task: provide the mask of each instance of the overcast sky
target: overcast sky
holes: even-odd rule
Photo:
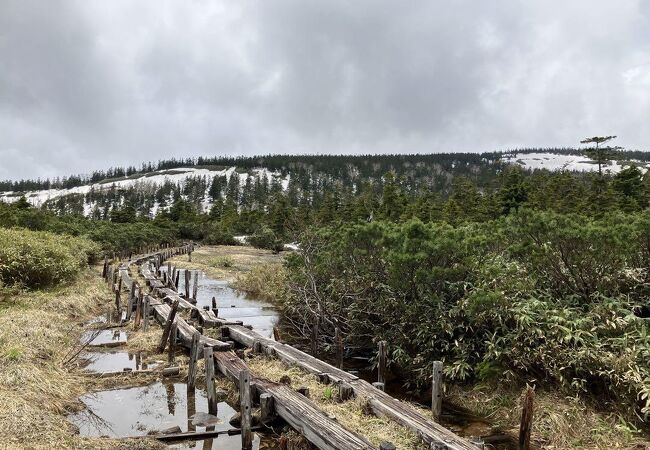
[[[62,1],[0,0],[0,178],[51,177],[170,157],[229,154],[488,151],[528,146],[571,146],[587,135],[619,134],[619,144],[635,149],[650,150],[650,2],[642,0],[531,0],[469,1],[288,0],[230,1],[94,0]]]

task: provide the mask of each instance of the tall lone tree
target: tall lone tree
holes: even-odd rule
[[[590,158],[594,160],[598,163],[598,170],[599,176],[602,176],[602,166],[612,159],[614,158],[615,152],[622,149],[622,147],[601,146],[618,136],[608,136],[585,138],[579,142],[583,144],[595,144],[595,146],[585,148],[585,154]]]

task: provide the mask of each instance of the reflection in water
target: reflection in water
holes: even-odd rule
[[[115,342],[127,342],[127,333],[119,329],[108,329],[106,330],[89,330],[84,333],[81,338],[81,344],[89,344],[93,345],[104,344]]]
[[[227,281],[212,279],[203,272],[199,272],[199,281],[197,295],[197,306],[201,308],[205,306],[211,307],[211,301],[213,297],[216,299],[219,317],[231,320],[242,320],[244,324],[251,325],[255,331],[267,337],[272,337],[272,331],[278,319],[278,315],[273,305],[265,302],[253,299],[242,293],[230,287]],[[178,293],[185,293],[185,277],[181,272]],[[161,267],[166,272],[166,266]]]
[[[176,399],[175,394],[175,388],[173,383],[165,383],[164,385],[167,395],[167,404],[168,412],[171,416],[175,414]]]
[[[82,355],[82,359],[85,361],[84,370],[90,372],[96,373],[121,371],[125,369],[138,370],[144,370],[156,367],[159,364],[153,363],[147,364],[143,359],[140,352],[135,353],[123,352],[87,352]]]
[[[69,420],[78,427],[82,436],[132,437],[145,435],[151,431],[155,432],[177,426],[186,432],[188,423],[188,409],[186,383],[164,383],[158,382],[148,386],[104,391],[83,396],[79,399],[86,405],[87,409],[69,416]],[[226,403],[219,403],[219,416],[223,423],[215,425],[215,430],[226,430],[230,428],[228,421],[236,411]],[[207,412],[207,399],[204,391],[198,389],[194,397],[195,402],[194,411]],[[223,445],[229,438],[221,436],[218,438]],[[197,430],[201,431],[206,428],[197,426]]]

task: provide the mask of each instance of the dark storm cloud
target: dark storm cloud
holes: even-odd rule
[[[520,146],[573,145],[582,137],[598,133],[619,134],[623,145],[646,150],[650,132],[650,15],[646,1],[555,1],[537,2],[415,1],[410,2],[281,0],[224,2],[93,0],[48,1],[4,0],[0,10],[0,178],[51,176],[175,156],[285,152],[402,152],[481,151]]]

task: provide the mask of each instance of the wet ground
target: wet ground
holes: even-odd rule
[[[274,306],[265,302],[253,299],[242,293],[230,287],[227,281],[212,279],[203,272],[199,272],[197,303],[198,307],[211,306],[212,297],[215,298],[219,312],[219,318],[242,321],[246,324],[252,326],[254,330],[266,337],[272,337],[274,326],[279,318]],[[179,278],[179,293],[185,293],[184,278],[184,273],[183,269]],[[194,281],[190,281],[191,288]]]
[[[109,352],[88,352],[83,354],[81,358],[84,362],[83,366],[83,370],[89,372],[98,373],[122,371],[126,369],[131,370],[143,370],[152,369],[160,365],[164,361],[156,362],[146,362],[143,352],[133,353],[118,351],[111,351]]]
[[[82,335],[81,342],[92,346],[97,345],[101,345],[115,343],[127,342],[127,336],[126,332],[119,329],[107,329],[105,330],[91,330],[87,331]]]
[[[147,386],[103,391],[82,396],[80,399],[88,408],[67,418],[77,426],[82,436],[96,437],[103,436],[118,438],[144,436],[151,433],[156,433],[177,426],[184,432],[191,431],[204,431],[207,427],[193,425],[189,418],[198,412],[208,413],[206,393],[198,388],[188,398],[188,391],[185,383],[157,382]],[[234,436],[221,435],[214,439],[201,441],[201,446],[197,447],[198,441],[182,443],[171,448],[206,448],[235,449],[241,448],[241,436]],[[224,401],[218,404],[219,423],[210,425],[215,431],[232,429],[229,421],[236,411]],[[257,435],[254,442],[259,443]]]
[[[190,419],[195,413],[207,413],[207,399],[204,391],[199,389],[189,395],[185,383],[157,382],[147,386],[108,390],[84,395],[80,399],[87,408],[67,417],[78,428],[81,435],[92,437],[106,436],[118,438],[143,436],[177,426],[184,432],[206,430],[205,426],[193,425]],[[253,326],[255,330],[270,337],[278,315],[270,304],[251,299],[229,287],[228,282],[211,279],[200,271],[197,301],[197,307],[211,306],[213,296],[219,309],[219,317],[242,321]],[[82,356],[84,371],[100,373],[128,370],[144,370],[153,368],[165,361],[146,361],[146,354],[121,351],[87,351]],[[82,335],[81,342],[96,345],[127,342],[126,332],[118,328],[100,329],[120,323],[124,316],[109,311],[85,324],[91,328]],[[226,434],[211,439],[177,442],[169,446],[174,449],[241,449],[241,435],[230,436]],[[211,425],[208,429],[225,431],[234,428],[228,423],[236,409],[221,401],[218,408],[219,423]],[[180,275],[179,292],[184,292],[184,274]],[[255,435],[254,448],[259,448],[260,436]]]

